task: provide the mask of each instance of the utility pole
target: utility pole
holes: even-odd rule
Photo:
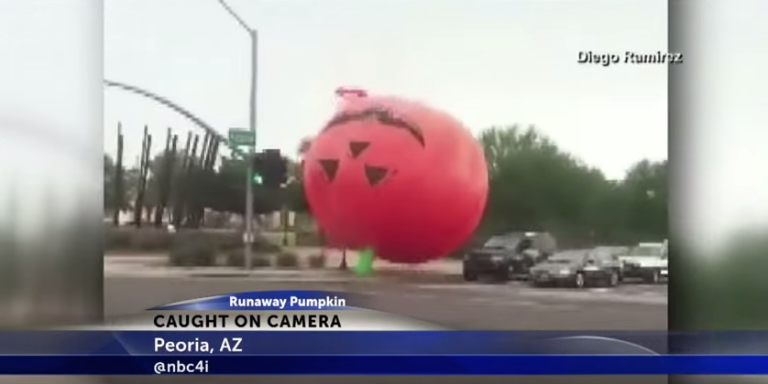
[[[258,34],[256,30],[248,26],[240,16],[223,0],[218,0],[221,5],[230,15],[249,35],[251,42],[251,82],[250,99],[249,103],[250,111],[249,127],[254,137],[254,144],[249,146],[247,162],[246,183],[245,221],[244,246],[244,267],[247,271],[252,269],[252,244],[254,240],[253,229],[253,159],[255,154],[256,140],[257,98],[257,72]]]

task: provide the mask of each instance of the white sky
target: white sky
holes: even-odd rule
[[[591,165],[601,168],[610,177],[619,179],[630,165],[641,158],[664,159],[667,153],[666,66],[601,66],[577,64],[577,54],[582,50],[616,53],[632,50],[647,52],[666,51],[667,21],[666,0],[514,1],[467,0],[290,0],[229,0],[230,6],[259,31],[258,147],[276,147],[293,154],[301,137],[314,134],[333,111],[335,87],[355,84],[375,93],[394,94],[419,99],[449,111],[475,131],[491,125],[534,124],[563,147]],[[192,111],[225,134],[229,127],[248,127],[249,110],[250,42],[248,36],[215,0],[109,0],[105,2],[105,78],[153,90]],[[142,126],[146,123],[155,135],[155,148],[163,145],[167,126],[183,133],[193,125],[180,115],[154,102],[119,90],[108,90],[105,99],[105,148],[114,153],[116,122],[121,121],[126,132],[129,159],[134,160],[140,151]]]
[[[103,140],[100,133],[102,92],[101,85],[92,78],[102,76],[100,61],[94,60],[99,53],[93,48],[101,46],[101,9],[90,0],[67,0],[59,1],[37,0],[0,0],[0,226],[14,219],[14,228],[31,235],[38,235],[42,224],[49,225],[58,218],[71,222],[71,215],[101,211],[101,204],[84,206],[83,202],[102,201],[101,181],[91,176],[100,170],[103,156],[98,150]]]

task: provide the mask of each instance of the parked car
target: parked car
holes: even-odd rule
[[[619,258],[622,263],[622,272],[623,278],[639,278],[648,283],[656,284],[660,283],[668,278],[668,241],[653,243],[640,243],[636,246],[630,249],[625,255],[621,255]]]
[[[619,256],[626,255],[629,251],[631,247],[627,246],[599,246],[595,248],[595,250],[608,252],[616,256]]]
[[[481,248],[473,249],[463,257],[463,275],[465,280],[473,281],[484,275],[492,275],[496,280],[503,281],[516,278],[527,278],[530,267],[544,260],[556,251],[556,241],[551,234],[544,232],[512,232],[491,237]]]
[[[616,256],[604,250],[594,249],[586,249],[584,250],[570,250],[556,253],[543,262],[531,268],[529,280],[535,286],[549,285],[569,286],[579,288],[601,285],[613,287],[620,283],[621,264]]]

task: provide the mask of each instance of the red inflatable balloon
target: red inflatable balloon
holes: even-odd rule
[[[355,90],[355,97],[344,96],[336,114],[316,137],[304,157],[304,182],[306,195],[314,216],[332,245],[355,249],[370,247],[383,259],[403,263],[419,263],[442,257],[464,243],[479,223],[487,199],[488,179],[486,164],[481,147],[460,122],[443,112],[421,104],[393,97],[368,96],[364,91]]]

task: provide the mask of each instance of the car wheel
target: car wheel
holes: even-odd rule
[[[464,271],[463,274],[464,280],[467,281],[476,281],[478,278],[478,276],[472,272]]]
[[[658,284],[660,281],[660,272],[657,270],[652,270],[646,277],[646,282],[652,284]]]
[[[509,280],[513,279],[516,271],[513,265],[511,265],[507,267],[507,276]]]
[[[574,286],[577,288],[582,289],[580,288],[585,288],[586,284],[586,280],[584,274],[582,273],[577,273],[574,279]]]
[[[608,283],[609,287],[614,287],[618,285],[620,280],[619,274],[615,272],[611,272],[611,273],[609,276]]]

